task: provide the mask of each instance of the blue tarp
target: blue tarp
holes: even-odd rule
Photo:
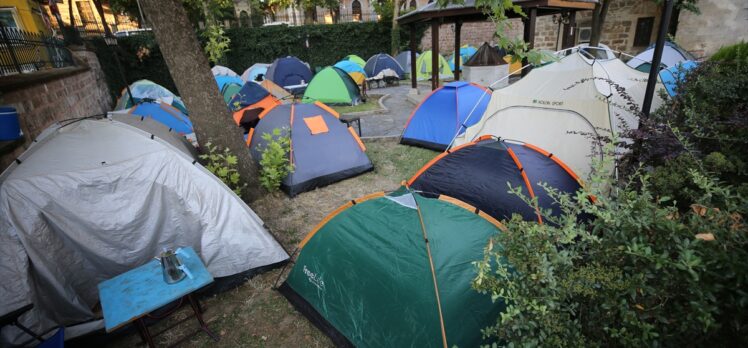
[[[677,82],[683,79],[688,71],[694,68],[698,65],[695,61],[688,60],[678,64],[678,65],[661,70],[659,74],[661,80],[670,96],[674,96],[677,94],[676,91]]]
[[[389,55],[384,53],[380,53],[373,56],[366,62],[364,69],[368,77],[373,77],[379,74],[382,70],[389,69],[393,70],[397,74],[400,79],[404,78],[404,69],[400,65],[393,57]]]
[[[420,105],[414,110],[404,130],[401,142],[405,144],[417,145],[438,150],[444,150],[456,135],[458,131],[462,133],[468,127],[478,122],[481,118],[491,97],[488,91],[482,87],[475,84],[459,81],[449,83],[438,89],[424,99]],[[473,114],[466,120],[471,113]]]
[[[180,111],[168,104],[157,102],[144,102],[135,106],[128,111],[131,115],[136,116],[149,117],[163,124],[181,135],[187,135],[193,133],[193,127],[189,118]]]

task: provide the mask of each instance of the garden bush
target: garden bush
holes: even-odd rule
[[[686,209],[695,198],[694,193],[697,189],[688,174],[688,169],[698,166],[726,183],[733,185],[743,196],[748,195],[748,149],[748,72],[748,44],[743,43],[723,48],[708,61],[703,62],[695,69],[689,72],[677,87],[678,95],[670,99],[654,114],[642,137],[644,150],[642,154],[643,163],[654,168],[652,190],[656,195],[674,197],[682,209]]]
[[[238,158],[230,152],[231,151],[227,148],[222,151],[210,142],[208,142],[204,145],[208,152],[198,157],[205,162],[205,167],[212,173],[226,184],[236,195],[241,196],[243,191],[247,186],[247,184],[242,182],[241,177],[238,171]]]
[[[543,224],[524,221],[518,216],[505,223],[506,230],[487,245],[484,260],[477,263],[478,274],[473,287],[508,305],[494,326],[485,329],[484,334],[510,346],[632,346],[745,346],[748,342],[748,230],[744,221],[748,208],[745,198],[732,189],[692,169],[688,178],[701,194],[687,212],[680,212],[670,197],[657,197],[650,190],[650,176],[642,172],[635,174],[627,185],[619,187],[615,196],[610,194],[611,179],[599,177],[577,194],[576,199],[553,192],[564,212],[560,218],[545,217],[549,223]],[[577,223],[580,213],[591,217],[588,223]],[[594,202],[585,198],[595,195]]]
[[[270,133],[266,133],[262,134],[262,139],[266,141],[266,145],[260,149],[262,156],[260,160],[260,185],[268,191],[273,192],[278,190],[283,180],[288,174],[293,172],[294,166],[290,161],[291,141],[286,128],[282,129],[276,128]]]

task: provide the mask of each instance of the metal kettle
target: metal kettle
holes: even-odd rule
[[[184,267],[179,260],[176,253],[170,249],[164,249],[159,257],[162,268],[164,281],[168,284],[173,284],[178,282],[185,278],[186,275],[184,271]]]

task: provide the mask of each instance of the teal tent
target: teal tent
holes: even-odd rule
[[[479,293],[470,287],[476,273],[473,261],[482,259],[484,249],[490,237],[499,233],[499,223],[473,207],[449,197],[427,198],[404,187],[390,194],[377,193],[348,202],[333,212],[299,243],[300,251],[294,267],[279,290],[302,313],[324,332],[339,346],[376,347],[443,347],[446,340],[447,346],[474,347],[491,343],[484,341],[480,330],[494,324],[504,308],[503,302],[493,303],[490,297]]]

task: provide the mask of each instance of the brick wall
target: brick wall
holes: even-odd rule
[[[650,41],[654,43],[659,22],[660,9],[653,0],[612,0],[604,26],[601,41],[613,49],[631,53],[637,53],[646,47],[633,47],[637,19],[643,17],[656,17]],[[535,48],[554,50],[560,47],[560,41],[558,37],[558,24],[553,22],[553,16],[543,16],[536,19]],[[467,23],[463,24],[461,35],[462,44],[480,45],[484,41],[491,43],[496,41],[493,36],[495,29],[493,23],[488,22]],[[454,33],[453,24],[442,24],[440,28],[440,52],[447,57],[454,49]],[[591,27],[592,11],[579,11],[576,16],[578,27]],[[510,20],[512,27],[508,32],[509,37],[522,37],[524,26],[519,18]],[[421,42],[421,50],[427,50],[431,48],[431,29],[428,28]],[[704,0],[708,2],[733,1],[740,0]]]
[[[0,154],[0,171],[4,170],[9,164],[23,152],[38,134],[50,125],[57,121],[72,118],[101,114],[111,110],[112,103],[102,70],[94,52],[81,50],[73,52],[79,64],[88,68],[71,75],[47,80],[30,85],[10,90],[0,96],[0,104],[13,106],[17,109],[22,130],[24,134],[23,144]]]

